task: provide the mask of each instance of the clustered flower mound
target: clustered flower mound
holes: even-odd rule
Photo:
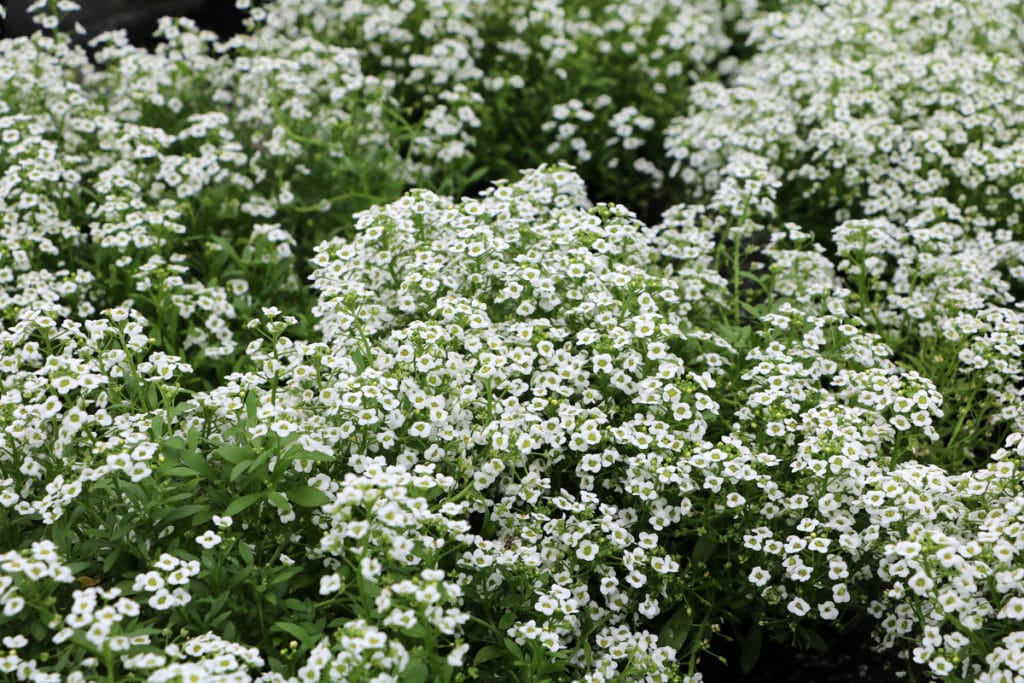
[[[876,648],[905,661],[910,676],[949,681],[1024,681],[1024,227],[1024,5],[1006,0],[699,1],[273,0],[252,8],[247,32],[224,42],[186,20],[162,20],[154,52],[131,46],[122,32],[100,35],[86,52],[57,29],[75,3],[38,1],[31,6],[45,32],[0,43],[0,675],[15,681],[242,682],[697,681],[725,638],[738,642],[732,671],[753,669],[766,640],[816,647],[848,623],[873,619]]]

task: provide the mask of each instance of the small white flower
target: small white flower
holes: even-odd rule
[[[10,617],[19,614],[23,609],[25,605],[25,599],[18,595],[14,595],[5,599],[3,606],[3,615]]]
[[[751,571],[748,576],[749,581],[756,586],[760,587],[765,585],[771,578],[771,574],[767,571],[757,565]]]
[[[584,539],[578,546],[576,550],[576,556],[580,559],[588,562],[593,560],[597,555],[599,551],[599,545],[588,539]]]
[[[208,530],[203,534],[195,538],[196,542],[205,548],[209,549],[215,547],[221,543],[222,538],[212,530]]]
[[[810,609],[809,603],[801,597],[794,597],[787,605],[787,610],[795,615],[801,617],[807,614]]]
[[[1024,620],[1024,598],[1018,597],[1011,597],[998,613],[998,618],[1006,618],[1016,620]]]
[[[224,529],[229,528],[233,522],[233,518],[230,516],[225,516],[213,515],[212,520],[215,525],[219,528]]]
[[[455,647],[446,657],[446,661],[449,666],[455,667],[459,667],[463,665],[463,660],[470,647],[469,643],[464,643]]]
[[[337,573],[333,573],[321,577],[319,591],[321,595],[330,595],[336,593],[341,589],[342,583],[341,577]]]

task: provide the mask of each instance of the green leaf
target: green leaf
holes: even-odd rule
[[[151,420],[151,431],[155,441],[159,441],[164,433],[165,422],[162,416],[158,414],[154,414]]]
[[[659,645],[666,646],[679,650],[686,641],[692,626],[692,610],[684,603],[666,622],[659,633]]]
[[[180,436],[175,436],[170,438],[166,439],[161,442],[161,449],[165,455],[173,455],[185,449],[186,443]]]
[[[231,595],[227,592],[223,592],[215,598],[210,598],[210,606],[207,612],[210,615],[214,615],[220,612]]]
[[[122,494],[122,496],[142,506],[144,506],[147,500],[147,495],[140,486],[132,482],[121,482],[120,486]]]
[[[231,573],[224,590],[230,590],[248,580],[255,572],[255,567],[248,566],[239,570],[236,570]]]
[[[825,640],[815,631],[801,628],[797,632],[797,637],[805,647],[822,653],[827,652],[829,648]]]
[[[51,537],[53,541],[63,553],[68,553],[74,539],[74,535],[65,522],[60,521],[50,527]]]
[[[159,512],[163,513],[160,519],[161,523],[166,524],[175,521],[204,510],[206,506],[197,504],[170,508],[165,508]]]
[[[251,567],[254,565],[254,555],[252,549],[244,542],[240,542],[237,547],[240,556],[243,562],[246,566]]]
[[[473,660],[473,666],[478,666],[483,663],[503,657],[506,654],[504,650],[494,645],[488,645],[479,650]]]
[[[511,612],[506,612],[501,618],[498,623],[498,627],[500,631],[505,631],[512,625],[515,620],[515,615]]]
[[[258,406],[256,393],[251,390],[247,394],[245,403],[247,418],[247,425],[252,426],[258,424],[257,410]]]
[[[329,497],[322,491],[314,487],[304,486],[298,486],[290,489],[286,492],[288,499],[297,505],[304,507],[318,507],[324,505],[330,501]]]
[[[182,462],[196,472],[211,480],[216,479],[216,473],[204,457],[192,450],[189,450],[181,453],[180,458]]]
[[[196,428],[192,426],[187,433],[187,439],[186,446],[189,451],[195,451],[200,439],[200,434]]]
[[[304,629],[293,623],[282,621],[277,621],[271,626],[271,630],[277,630],[292,636],[304,645],[308,645],[311,641],[311,637]]]
[[[292,509],[292,505],[285,496],[278,492],[274,491],[270,491],[266,493],[270,503],[286,512],[290,512]]]
[[[237,463],[233,466],[229,475],[229,482],[234,483],[243,474],[250,464],[249,460],[244,460]]]
[[[760,657],[762,647],[763,635],[763,628],[756,623],[751,626],[746,638],[743,640],[740,661],[741,671],[745,674],[752,672]]]
[[[428,679],[430,672],[426,664],[418,661],[412,661],[406,668],[401,679],[402,683],[425,683]]]
[[[523,652],[522,650],[515,641],[507,637],[503,637],[503,642],[507,650],[515,657],[517,661],[523,661]]]
[[[202,509],[197,510],[190,521],[192,527],[198,527],[204,525],[212,519],[213,515],[212,511],[207,506],[203,505],[204,506],[198,506]]]
[[[265,451],[255,459],[248,463],[248,472],[252,473],[264,468],[263,472],[266,473],[265,466],[274,455],[274,451],[269,450]]]
[[[287,454],[282,459],[286,461],[305,460],[323,462],[329,462],[337,459],[334,455],[313,451],[298,450]]]
[[[159,403],[159,396],[156,384],[148,384],[146,391],[146,396],[147,402],[150,407],[155,408]]]
[[[271,586],[286,582],[296,575],[306,570],[302,565],[294,565],[296,566],[284,567],[278,567],[267,580],[267,585]]]
[[[28,630],[35,640],[41,641],[47,636],[47,631],[44,622],[37,619],[29,623]]]
[[[181,478],[196,478],[200,474],[191,468],[184,466],[177,466],[166,470],[163,474],[167,476]]]
[[[249,494],[235,500],[227,506],[223,514],[226,516],[230,516],[235,515],[244,510],[260,499],[264,496],[264,492],[258,492]]]
[[[709,532],[699,538],[695,545],[692,556],[695,563],[700,564],[705,564],[715,549],[717,545],[716,539],[713,533]]]
[[[121,553],[120,549],[114,548],[105,559],[103,565],[103,573],[109,573],[116,564],[120,557]]]
[[[282,607],[298,612],[311,612],[309,604],[295,598],[287,598],[281,602]]]
[[[212,454],[230,463],[235,464],[250,459],[253,454],[252,450],[243,446],[233,445],[227,445],[219,447]]]

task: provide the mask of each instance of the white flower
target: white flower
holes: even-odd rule
[[[18,595],[14,595],[6,598],[3,605],[3,614],[8,617],[14,616],[20,613],[23,609],[25,605],[25,599]]]
[[[178,602],[172,593],[165,588],[161,588],[151,595],[148,601],[149,606],[157,610],[165,610],[176,606]]]
[[[224,529],[228,528],[232,525],[233,521],[232,516],[225,516],[213,515],[212,520],[215,525],[219,528]]]
[[[751,570],[748,576],[749,581],[756,586],[760,587],[765,585],[771,578],[771,573],[758,566]]]
[[[788,611],[799,617],[806,615],[810,609],[809,603],[801,597],[794,597],[787,605]]]
[[[823,620],[829,621],[834,620],[839,616],[839,611],[834,602],[830,601],[827,601],[818,605],[819,614]]]
[[[319,591],[321,595],[330,595],[336,593],[341,589],[342,583],[341,577],[336,573],[321,576]]]
[[[196,542],[205,548],[209,549],[221,544],[222,538],[212,530],[208,530],[201,535],[196,537]]]
[[[599,546],[589,539],[585,539],[580,542],[576,549],[576,556],[580,559],[588,562],[593,560],[597,555],[599,551]]]
[[[998,614],[998,618],[1006,618],[1016,620],[1024,620],[1024,598],[1018,597],[1011,597],[1000,610]]]
[[[461,667],[463,664],[463,660],[470,647],[470,643],[462,643],[451,650],[447,656],[446,661],[449,666],[456,667]]]

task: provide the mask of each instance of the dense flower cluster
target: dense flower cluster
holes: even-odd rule
[[[738,3],[725,15],[718,2],[669,0],[628,0],[624,2],[587,2],[492,0],[389,2],[375,0],[335,3],[322,0],[277,0],[269,5],[262,29],[274,35],[312,36],[332,44],[357,46],[368,68],[394,82],[397,97],[423,124],[410,149],[417,176],[456,190],[459,177],[476,178],[482,173],[499,177],[550,159],[562,159],[584,168],[596,193],[645,203],[660,186],[668,169],[660,138],[665,125],[686,106],[688,84],[712,72],[731,46],[728,27],[746,3]]]
[[[812,646],[853,618],[874,618],[876,644],[932,679],[1006,681],[1024,677],[1024,437],[1024,351],[1021,128],[1022,6],[1008,0],[697,2],[272,0],[251,9],[247,32],[224,41],[184,19],[162,19],[154,51],[134,47],[117,31],[95,38],[88,54],[56,29],[73,1],[32,3],[45,33],[0,41],[0,669],[12,681],[328,681],[700,681],[709,654],[730,638],[749,667],[764,637]]]

